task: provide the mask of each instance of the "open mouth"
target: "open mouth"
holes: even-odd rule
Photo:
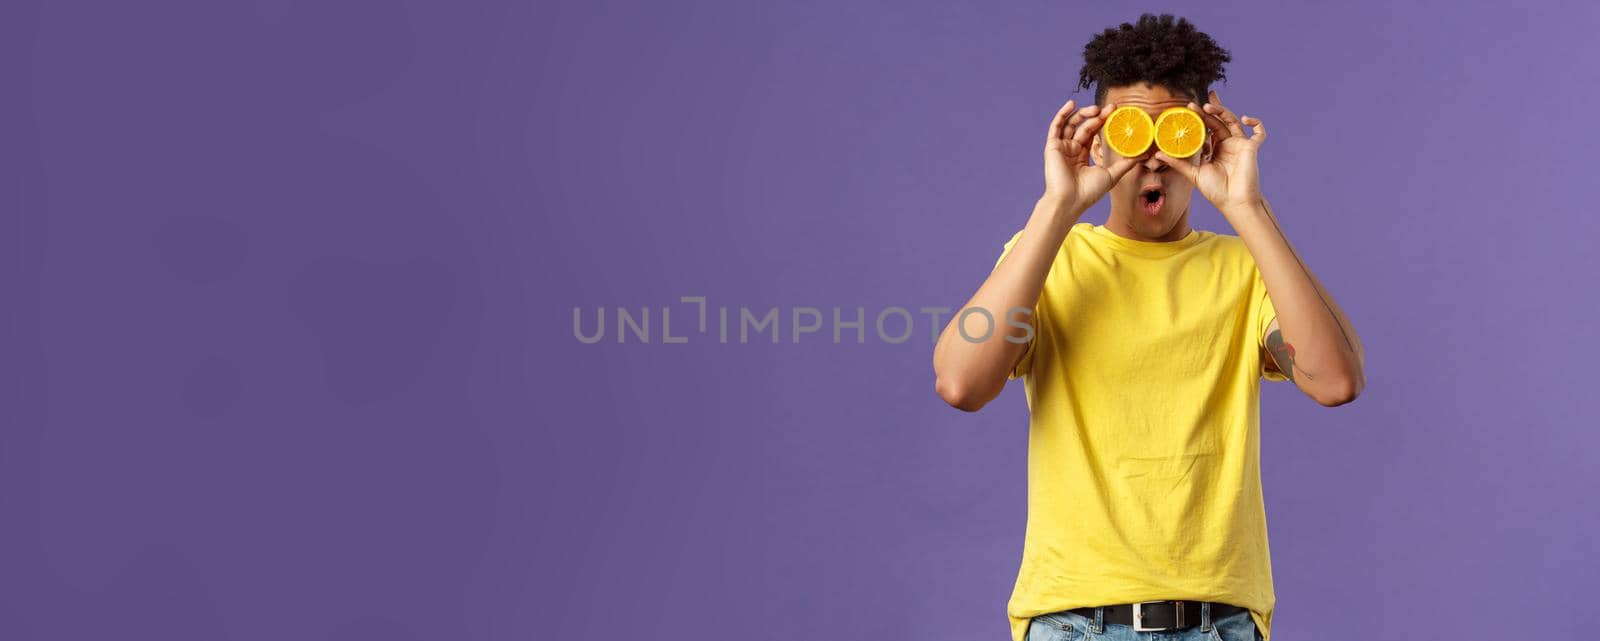
[[[1150,214],[1158,214],[1164,204],[1165,196],[1163,190],[1158,187],[1150,187],[1143,189],[1140,193],[1140,202],[1144,210]]]

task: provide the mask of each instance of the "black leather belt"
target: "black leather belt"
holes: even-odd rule
[[[1101,606],[1103,623],[1130,625],[1137,631],[1154,631],[1183,629],[1201,624],[1201,601],[1151,601],[1142,603]],[[1241,607],[1211,601],[1210,617],[1213,624],[1216,620],[1247,610]],[[1091,620],[1095,617],[1095,606],[1069,610]]]

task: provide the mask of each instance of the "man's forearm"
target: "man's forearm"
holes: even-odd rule
[[[1344,401],[1359,393],[1364,385],[1364,351],[1353,325],[1331,296],[1290,245],[1268,203],[1263,199],[1255,208],[1230,213],[1229,218],[1254,257],[1278,314],[1279,328],[1286,346],[1292,346],[1293,369],[1298,375],[1293,379],[1301,389],[1319,401]]]
[[[1064,239],[1082,213],[1060,199],[1046,196],[1039,199],[1020,237],[962,309],[978,308],[989,312],[987,316],[976,313],[964,315],[958,310],[939,338],[934,355],[937,391],[948,404],[967,411],[975,411],[999,394],[1012,367],[1025,351],[1029,329],[1015,327],[1006,322],[1010,310],[1018,308],[1034,310],[1046,277]],[[1030,313],[1025,321],[1037,331]]]

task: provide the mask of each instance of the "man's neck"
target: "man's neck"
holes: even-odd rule
[[[1184,239],[1191,231],[1188,221],[1188,212],[1184,212],[1170,231],[1163,235],[1156,237],[1144,236],[1129,222],[1133,216],[1143,215],[1143,212],[1120,212],[1114,207],[1104,226],[1108,230],[1121,237],[1146,242],[1172,242]]]

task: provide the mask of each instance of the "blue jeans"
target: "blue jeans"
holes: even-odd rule
[[[1131,625],[1104,623],[1103,618],[1098,626],[1095,619],[1068,611],[1039,615],[1032,618],[1024,641],[1261,641],[1262,637],[1249,611],[1238,612],[1220,619],[1210,620],[1208,607],[1203,607],[1201,624],[1180,630],[1135,632]]]

